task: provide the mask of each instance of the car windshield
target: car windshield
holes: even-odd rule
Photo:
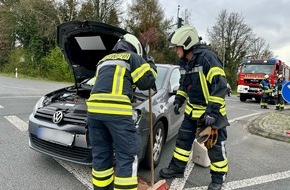
[[[271,74],[273,69],[273,65],[267,64],[244,64],[242,68],[242,72],[245,73],[258,73]]]

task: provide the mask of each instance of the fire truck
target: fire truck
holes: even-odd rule
[[[279,74],[282,74],[285,78],[286,81],[289,81],[289,77],[290,67],[283,62],[279,59],[275,58],[271,58],[267,60],[248,60],[250,59],[245,60],[239,65],[238,76],[237,85],[238,83],[237,90],[237,91],[240,95],[240,101],[245,103],[247,99],[251,99],[255,98],[256,102],[260,102],[261,98],[261,94],[259,86],[261,82],[266,74],[269,75],[269,81],[271,86],[274,86],[275,82],[277,79]],[[271,96],[270,101],[275,97]]]

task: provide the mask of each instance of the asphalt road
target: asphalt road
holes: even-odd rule
[[[44,190],[91,189],[90,177],[90,168],[54,159],[31,150],[28,146],[28,134],[26,130],[28,119],[34,105],[41,95],[56,89],[68,85],[63,83],[57,83],[36,81],[3,77],[0,76],[0,172],[0,189],[11,190],[37,190],[41,189]],[[265,114],[275,108],[271,104],[269,110],[264,110],[260,109],[258,104],[253,101],[249,101],[245,103],[241,103],[237,96],[226,97],[228,117],[231,125],[228,129],[228,140],[226,145],[228,153],[229,163],[229,172],[224,189],[241,189],[248,190],[253,189],[258,190],[267,189],[288,190],[290,185],[290,165],[289,161],[290,144],[253,135],[246,130],[245,125],[259,114]],[[167,180],[172,189],[183,189],[192,190],[205,189],[210,180],[209,168],[204,168],[189,162],[186,177],[178,180],[177,179]],[[160,164],[155,170],[155,181],[160,179],[158,173],[161,168],[167,166],[170,161],[175,143],[174,139],[166,144]],[[145,179],[150,180],[150,171],[142,168],[139,169],[139,175]]]

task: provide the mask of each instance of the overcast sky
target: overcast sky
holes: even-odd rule
[[[227,9],[228,13],[235,12],[243,15],[246,24],[252,27],[254,33],[260,37],[264,38],[269,45],[275,56],[277,56],[283,61],[290,65],[290,0],[275,0],[277,1],[269,0],[158,0],[163,9],[167,18],[173,17],[176,22],[178,5],[180,5],[180,13],[186,9],[190,12],[191,16],[190,24],[196,28],[200,36],[202,36],[205,41],[207,41],[207,29],[212,27],[217,20],[217,17],[223,9]]]

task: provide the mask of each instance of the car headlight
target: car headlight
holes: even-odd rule
[[[43,103],[45,99],[45,96],[41,97],[35,105],[33,109],[33,114],[34,116],[36,112],[39,107],[43,107]]]
[[[140,120],[141,113],[140,110],[134,110],[133,108],[132,113],[132,119],[136,125],[137,123],[138,125],[138,123]]]

